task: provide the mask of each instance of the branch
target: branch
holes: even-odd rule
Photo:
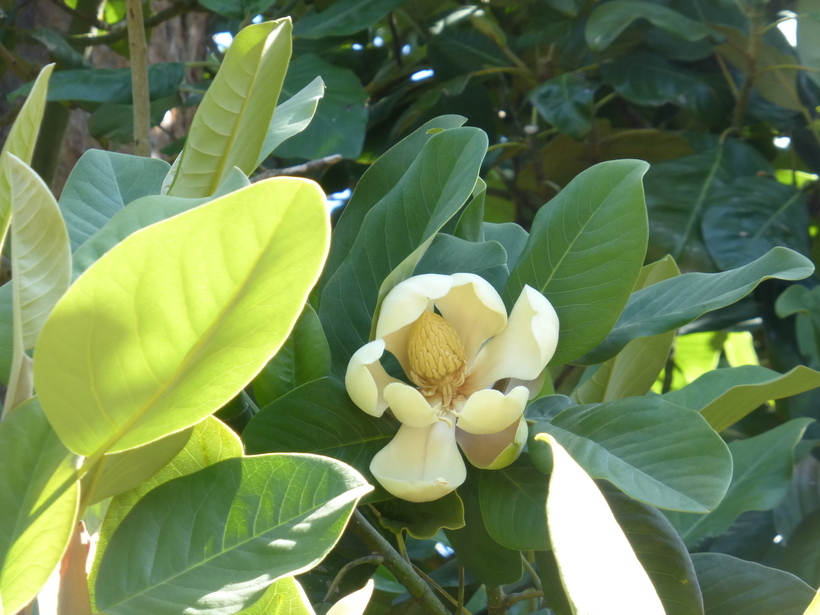
[[[114,43],[127,37],[128,33],[126,21],[120,21],[110,27],[108,34],[96,35],[86,34],[74,35],[66,37],[69,43],[84,46],[90,46]],[[182,14],[193,11],[204,11],[204,9],[198,8],[195,2],[185,1],[171,6],[151,15],[144,19],[144,28],[150,28]]]
[[[355,510],[348,526],[368,548],[384,557],[383,564],[407,590],[425,611],[433,615],[450,615],[443,604],[437,599],[432,590],[415,572],[411,564],[405,560],[401,556],[383,536],[370,524],[360,512]]]
[[[126,0],[127,27],[130,57],[132,86],[133,112],[133,138],[135,155],[145,157],[150,155],[150,105],[147,50],[144,25],[142,17],[142,0]]]
[[[274,177],[283,176],[304,175],[323,168],[329,166],[333,165],[341,161],[344,158],[338,153],[318,159],[314,160],[298,165],[281,169],[266,170],[253,177],[251,181],[255,182]]]
[[[48,0],[53,4],[68,14],[72,15],[76,19],[94,27],[98,29],[106,31],[110,29],[111,25],[106,22],[100,20],[94,16],[88,15],[85,13],[69,6],[60,0]]]

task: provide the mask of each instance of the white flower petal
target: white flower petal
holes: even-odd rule
[[[326,615],[362,615],[364,612],[371,598],[374,588],[374,580],[370,579],[362,588],[342,598],[338,601],[327,611]]]
[[[482,344],[503,331],[507,323],[507,313],[503,301],[495,289],[484,279],[474,274],[458,273],[451,276],[453,286],[446,295],[434,302],[444,319],[452,325],[458,334],[464,347],[468,363],[472,362]]]
[[[557,315],[551,304],[541,293],[530,287],[525,285],[511,313],[505,330],[491,340],[481,349],[471,370],[469,386],[474,390],[488,388],[499,380],[506,378],[515,378],[523,380],[533,380],[538,377],[554,354],[558,342],[559,324]]]
[[[402,424],[418,428],[428,426],[438,421],[438,416],[436,411],[422,394],[415,388],[401,382],[394,382],[386,386],[384,390],[384,398],[393,413]]]
[[[440,498],[456,489],[466,478],[466,468],[455,440],[455,428],[442,421],[438,421],[431,426],[418,428],[402,425],[393,440],[374,457],[370,465],[370,470],[381,485],[390,493],[400,498],[414,502],[431,501]]]
[[[480,435],[497,433],[504,430],[512,424],[518,421],[522,415],[530,393],[526,387],[520,386],[515,388],[506,397],[502,392],[492,389],[486,389],[475,392],[468,399],[458,414],[457,427],[469,433]]]
[[[464,454],[473,466],[482,469],[499,469],[509,466],[519,457],[527,440],[529,431],[526,420],[523,416],[517,421],[504,430],[495,434],[481,435],[471,434],[462,430],[457,430],[457,440]]]
[[[383,340],[377,339],[365,345],[355,352],[349,362],[345,377],[345,384],[348,394],[354,403],[366,413],[376,417],[381,417],[388,405],[383,395],[384,389],[388,384],[400,381],[388,375],[379,361],[385,350],[385,344]]]

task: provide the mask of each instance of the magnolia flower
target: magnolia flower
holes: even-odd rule
[[[494,469],[505,467],[518,458],[528,434],[523,412],[528,399],[539,391],[545,367],[554,354],[558,337],[558,316],[549,301],[535,289],[525,285],[508,318],[502,299],[488,282],[475,274],[460,273],[452,275],[427,274],[410,278],[394,287],[383,301],[374,339],[351,356],[344,383],[353,402],[369,415],[380,417],[388,407],[402,424],[392,441],[373,458],[370,469],[380,484],[393,495],[413,502],[436,500],[457,488],[466,479],[466,468],[458,447],[475,467]],[[413,386],[389,375],[380,362],[387,351],[397,359]]]

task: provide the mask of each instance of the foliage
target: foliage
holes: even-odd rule
[[[1,66],[31,83],[9,94],[17,113],[0,156],[0,242],[4,256],[0,293],[0,378],[6,387],[0,433],[0,538],[0,614],[46,606],[48,577],[61,566],[57,613],[363,613],[368,590],[329,606],[375,579],[370,613],[703,613],[811,613],[820,581],[817,478],[820,405],[820,305],[816,299],[817,175],[820,155],[818,1],[539,0],[527,3],[394,0],[295,2],[208,0],[213,23],[234,33],[233,43],[190,85],[179,62],[152,66],[147,89],[155,124],[169,108],[198,104],[189,132],[167,161],[92,148],[78,161],[58,200],[52,196],[43,159],[61,152],[45,125],[62,104],[89,110],[91,133],[108,145],[131,141],[131,71],[91,68],[78,49],[125,38],[122,3],[106,0],[98,20],[81,0],[71,14],[102,31],[83,35],[17,28],[14,11],[0,11]],[[369,417],[348,397],[343,380],[352,355],[375,336],[381,305],[398,283],[426,273],[481,275],[500,293],[508,312],[525,286],[544,294],[559,315],[558,348],[525,410],[526,446],[515,462],[500,469],[470,469],[459,490],[432,502],[408,502],[391,496],[370,473],[370,462],[400,429],[393,416]],[[15,36],[38,42],[56,62],[37,71]],[[790,45],[775,25],[783,8],[797,12],[799,43]],[[331,227],[324,194],[353,189]],[[89,575],[79,542],[84,528],[99,538]],[[182,0],[145,19],[148,28],[195,6]]]

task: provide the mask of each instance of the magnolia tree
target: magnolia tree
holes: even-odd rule
[[[642,178],[649,165],[639,160],[606,161],[580,174],[537,214],[529,233],[516,224],[484,222],[486,135],[452,114],[429,121],[372,162],[332,231],[324,195],[311,180],[287,177],[250,181],[255,169],[278,145],[307,126],[323,90],[319,80],[275,106],[290,56],[292,27],[287,19],[248,26],[238,35],[199,108],[182,152],[172,167],[162,160],[89,150],[77,164],[58,203],[30,165],[52,70],[47,66],[31,88],[0,158],[0,236],[7,237],[13,278],[0,289],[3,381],[7,384],[0,435],[0,613],[250,615],[293,613],[392,613],[777,614],[818,612],[814,588],[787,572],[717,552],[696,552],[703,539],[720,535],[745,511],[754,510],[760,462],[790,474],[796,446],[811,420],[795,418],[761,435],[727,444],[720,434],[765,402],[812,389],[818,374],[805,366],[783,375],[756,365],[714,370],[684,387],[659,395],[651,390],[667,359],[676,329],[741,299],[765,279],[800,280],[813,273],[812,261],[786,248],[774,248],[746,265],[719,273],[681,273],[671,256],[645,264],[648,230]],[[585,367],[577,385],[556,395],[553,378],[566,363]]]

